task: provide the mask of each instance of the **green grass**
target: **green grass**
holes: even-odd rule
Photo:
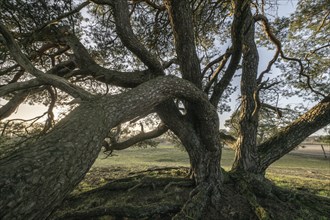
[[[188,156],[186,152],[172,146],[163,145],[156,148],[131,148],[121,151],[115,151],[112,156],[105,158],[106,156],[102,152],[96,161],[94,166],[98,167],[119,166],[124,166],[131,167],[142,166],[146,167],[153,166],[189,166],[189,160]],[[271,168],[280,169],[304,169],[322,171],[328,171],[328,174],[330,174],[329,167],[330,169],[330,160],[316,158],[303,156],[293,155],[286,155],[272,165]],[[224,149],[222,154],[222,158],[221,163],[224,168],[230,168],[233,161],[234,156],[234,152],[229,149]]]
[[[283,157],[272,165],[267,171],[266,176],[278,185],[287,188],[297,190],[308,191],[318,195],[330,197],[330,160],[319,158],[294,155],[289,154]],[[172,146],[163,145],[156,148],[132,148],[121,151],[117,151],[113,153],[114,155],[105,159],[106,156],[102,152],[93,166],[95,168],[116,168],[120,169],[125,168],[126,170],[137,171],[145,170],[149,168],[160,167],[189,167],[189,159],[186,152]],[[227,149],[223,149],[221,164],[224,169],[229,170],[233,161],[234,155],[234,151]]]

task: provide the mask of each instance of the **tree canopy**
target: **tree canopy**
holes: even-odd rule
[[[264,178],[265,171],[274,162],[292,150],[307,137],[330,124],[330,106],[329,37],[329,5],[326,0],[311,1],[307,0],[299,1],[295,12],[289,17],[278,17],[276,13],[277,1],[264,1],[140,0],[91,0],[87,1],[71,0],[48,1],[40,0],[3,0],[0,4],[0,96],[5,102],[0,109],[2,140],[14,136],[15,142],[4,141],[6,152],[1,152],[0,167],[1,219],[46,219],[63,199],[82,179],[95,160],[102,146],[108,151],[121,150],[145,140],[159,136],[170,130],[184,146],[190,158],[191,178],[196,182],[196,189],[191,198],[177,215],[175,219],[201,218],[208,208],[219,211],[227,172],[221,169],[221,143],[226,140],[235,149],[235,157],[230,175],[235,179],[239,174],[248,181],[247,175],[259,180]],[[46,105],[48,109],[41,124],[37,119],[12,121],[6,119],[23,103]],[[219,120],[223,120],[221,113],[232,110],[237,113],[235,117],[237,132],[232,136],[219,132]],[[287,97],[301,97],[312,102],[314,106],[301,105],[301,111],[295,106],[283,106],[281,100]],[[274,54],[264,69],[260,68],[259,51],[266,48]],[[131,132],[130,136],[119,139],[124,123],[141,128],[141,132]],[[238,109],[232,109],[231,95],[239,89]],[[54,108],[65,108],[66,112],[59,121],[54,119]],[[265,125],[271,128],[272,134],[263,133]],[[255,205],[248,197],[248,204]],[[146,125],[150,130],[145,132]]]

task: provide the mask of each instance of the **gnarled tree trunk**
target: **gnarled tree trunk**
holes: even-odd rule
[[[259,59],[254,37],[255,31],[255,24],[249,3],[244,6],[244,2],[238,2],[236,10],[240,10],[241,13],[244,20],[243,33],[243,57],[241,85],[241,96],[242,102],[240,110],[239,129],[240,132],[237,140],[235,152],[235,157],[233,165],[233,170],[240,171],[250,172],[257,169],[258,163],[257,146],[256,148],[257,138],[258,116],[260,107],[258,101],[257,79],[258,63]]]
[[[208,102],[207,97],[189,82],[175,77],[160,77],[136,88],[126,93],[114,96],[95,97],[92,101],[84,101],[76,109],[60,122],[56,126],[52,131],[41,137],[22,145],[19,150],[4,156],[0,161],[0,207],[1,211],[0,215],[2,219],[45,219],[64,198],[82,179],[91,166],[98,155],[101,145],[109,130],[118,124],[133,118],[148,111],[160,103],[175,96],[182,97],[199,105],[209,107],[205,114],[215,113],[215,109]]]
[[[172,27],[177,62],[182,79],[174,77],[157,77],[165,74],[165,66],[143,44],[135,34],[130,23],[131,13],[127,0],[93,0],[82,4],[94,3],[111,7],[116,28],[116,33],[125,48],[134,54],[148,68],[142,71],[126,72],[116,71],[99,66],[79,40],[65,28],[54,27],[51,20],[35,32],[36,42],[48,40],[68,46],[74,54],[73,69],[77,68],[83,77],[88,76],[107,84],[133,89],[120,95],[97,97],[69,83],[55,66],[45,73],[35,67],[21,50],[15,40],[1,23],[1,45],[4,41],[17,65],[37,78],[32,80],[1,86],[0,96],[22,89],[43,85],[52,85],[75,97],[85,98],[77,108],[45,135],[22,144],[17,151],[4,155],[0,160],[0,218],[5,220],[18,219],[46,219],[64,198],[82,179],[98,155],[101,145],[109,130],[121,123],[155,109],[167,127],[177,135],[186,149],[190,160],[192,175],[197,186],[182,209],[174,218],[179,219],[215,219],[219,217],[208,213],[218,213],[223,219],[272,218],[266,213],[267,197],[283,205],[287,198],[279,193],[264,179],[263,175],[268,166],[291,150],[306,137],[330,122],[330,106],[328,97],[296,121],[274,137],[258,146],[256,140],[259,107],[258,98],[259,87],[257,78],[258,56],[254,36],[254,19],[251,12],[251,1],[233,0],[232,46],[226,55],[230,62],[221,79],[208,82],[208,88],[203,88],[203,77],[195,43],[194,18],[191,1],[185,0],[165,0],[165,6],[159,6],[150,1],[142,1],[161,11],[167,11]],[[241,86],[242,104],[240,123],[241,132],[238,138],[233,170],[239,172],[225,173],[220,168],[221,151],[219,136],[219,120],[216,109],[223,94],[238,68],[243,53],[243,69]],[[25,97],[18,93],[0,113],[0,118],[7,117]],[[186,114],[182,114],[170,99],[175,98],[182,100]],[[246,216],[236,215],[244,204]],[[227,204],[232,196],[238,200],[233,203]],[[71,69],[62,64],[62,69]],[[202,89],[211,93],[205,94]],[[275,217],[280,215],[273,213]]]

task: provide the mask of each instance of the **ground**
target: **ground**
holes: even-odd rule
[[[85,179],[65,201],[51,218],[55,219],[170,219],[177,213],[188,198],[190,192],[194,187],[194,183],[186,177],[188,173],[188,159],[186,153],[177,148],[168,145],[164,145],[157,148],[134,148],[115,153],[112,157],[106,158],[102,153],[91,170],[86,176]],[[280,206],[276,204],[292,199],[286,189],[294,190],[295,199],[299,202],[287,206],[288,210],[303,212],[302,219],[318,219],[317,204],[313,204],[317,208],[312,213],[304,207],[303,203],[324,203],[318,206],[330,208],[330,200],[321,198],[330,198],[330,160],[319,156],[307,156],[299,151],[293,154],[289,154],[271,166],[266,175],[271,180],[278,186],[285,189],[273,188],[278,194],[279,201],[273,201],[262,196],[258,200],[264,207],[271,206],[275,215],[279,215],[282,211]],[[236,194],[237,186],[228,185],[223,193],[227,204],[244,203],[248,201],[240,200],[239,196],[232,198],[229,193]],[[224,149],[222,163],[224,168],[229,169],[234,153],[230,150]],[[239,214],[229,210],[228,213],[233,213],[233,219],[240,219]],[[319,219],[327,219],[323,213]],[[228,205],[221,208],[225,209],[232,206]],[[260,209],[261,216],[264,209]],[[247,206],[241,205],[242,209]],[[306,192],[314,194],[306,194]],[[322,196],[317,197],[312,195]]]

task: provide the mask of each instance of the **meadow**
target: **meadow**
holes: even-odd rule
[[[121,151],[114,152],[112,156],[108,157],[104,154],[100,153],[99,157],[95,162],[91,170],[86,176],[85,181],[81,183],[77,189],[85,191],[96,186],[101,185],[113,179],[126,177],[147,170],[156,170],[165,167],[169,169],[174,168],[189,168],[189,160],[186,152],[178,148],[171,145],[161,145],[156,148],[139,148],[135,147]],[[313,157],[302,154],[288,154],[276,162],[267,170],[266,177],[271,180],[277,185],[289,189],[308,192],[318,195],[330,198],[330,160],[320,157]],[[221,162],[222,166],[225,170],[229,170],[234,157],[234,152],[229,149],[224,149]]]

